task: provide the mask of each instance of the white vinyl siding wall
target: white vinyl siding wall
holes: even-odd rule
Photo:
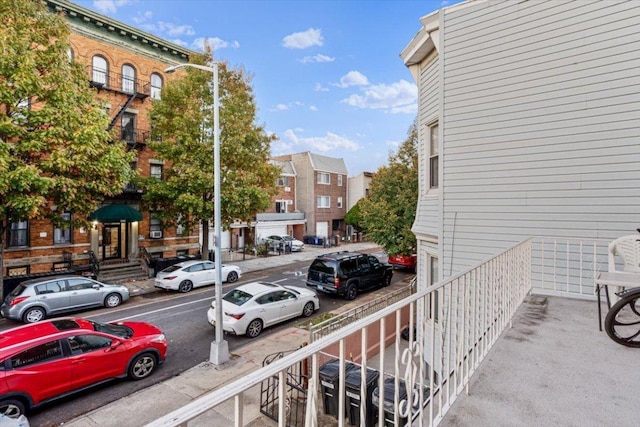
[[[480,2],[447,12],[439,30],[443,41],[443,87],[444,109],[440,122],[442,179],[439,190],[443,199],[443,233],[440,251],[443,257],[454,256],[454,260],[444,259],[441,277],[447,277],[529,236],[536,235],[611,239],[634,232],[640,224],[640,33],[640,8],[636,1],[556,1]],[[426,231],[432,226],[431,208],[421,199],[415,231]],[[431,106],[421,104],[421,120],[427,116]],[[425,98],[428,88],[421,87],[421,97]],[[428,82],[424,75],[421,86]]]
[[[419,81],[419,149],[419,183],[420,191],[415,222],[413,228],[413,232],[418,235],[428,235],[437,238],[439,226],[439,203],[438,190],[429,194],[428,166],[429,162],[429,130],[428,126],[438,121],[439,94],[438,69],[438,59],[436,55],[428,57],[420,66]]]

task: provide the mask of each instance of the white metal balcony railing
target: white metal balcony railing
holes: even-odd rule
[[[368,373],[373,369],[381,373],[373,386],[382,390],[369,409],[367,399],[358,397],[361,425],[371,415],[398,426],[410,419],[413,425],[438,425],[461,392],[466,391],[471,377],[512,318],[526,296],[531,292],[594,299],[593,277],[606,263],[608,241],[538,238],[529,239],[467,270],[426,289],[422,289],[371,314],[365,310],[350,317],[352,323],[341,320],[340,329],[325,325],[325,331],[312,336],[316,341],[196,400],[148,425],[153,426],[186,426],[191,419],[197,424],[198,417],[213,409],[232,414],[235,426],[244,426],[245,401],[259,399],[264,393],[264,384],[269,382],[270,407],[260,411],[276,420],[279,426],[299,425],[312,426],[324,425],[326,420],[319,421],[322,413],[345,414],[349,398],[344,377],[350,368],[359,368],[361,375],[360,390],[367,390]],[[329,384],[321,372],[327,362],[335,362],[339,368],[337,384]],[[408,346],[400,341],[400,331],[407,326],[417,334],[409,334]],[[384,349],[395,349],[394,361],[386,361]],[[337,417],[332,423],[342,427],[347,424],[344,417]],[[333,404],[328,393],[335,396],[335,408],[327,408]],[[407,396],[399,394],[404,387]]]

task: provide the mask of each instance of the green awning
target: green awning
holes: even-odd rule
[[[134,222],[143,220],[142,214],[137,210],[129,205],[121,204],[109,204],[102,207],[89,215],[88,219],[91,221],[97,221],[101,223]]]

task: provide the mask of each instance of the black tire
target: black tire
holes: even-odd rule
[[[149,376],[155,369],[157,365],[157,360],[155,355],[151,353],[144,353],[135,357],[131,362],[129,366],[128,373],[129,377],[133,380],[140,380],[145,378]]]
[[[188,280],[185,280],[181,282],[178,288],[179,292],[184,293],[190,292],[193,288],[193,284],[192,282]]]
[[[392,276],[393,275],[389,274],[384,276],[383,286],[386,287],[390,285],[391,284]]]
[[[14,399],[8,399],[0,401],[0,418],[5,417],[13,419],[16,419],[25,414],[26,409],[24,404],[22,401]]]
[[[106,296],[104,302],[104,306],[108,308],[114,308],[120,305],[122,301],[122,298],[120,294],[116,293],[111,293]]]
[[[615,342],[624,346],[636,348],[640,348],[640,294],[633,294],[625,297],[616,302],[608,312],[605,319],[605,330],[608,336]]]
[[[24,323],[34,323],[38,322],[42,320],[46,317],[46,312],[44,308],[40,307],[31,307],[24,313],[22,319]]]
[[[358,292],[357,289],[356,284],[352,283],[348,285],[345,291],[345,299],[348,300],[354,300],[356,297]]]
[[[230,271],[227,277],[227,282],[229,283],[233,283],[237,281],[238,279],[238,274],[234,271]]]
[[[315,304],[312,302],[307,302],[303,308],[302,315],[304,317],[309,317],[314,313],[315,309]]]
[[[251,338],[256,338],[261,333],[263,328],[263,324],[261,320],[259,319],[255,319],[250,322],[248,326],[247,325],[246,335]]]

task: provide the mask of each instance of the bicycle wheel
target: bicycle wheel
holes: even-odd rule
[[[636,293],[625,297],[616,302],[606,315],[605,322],[605,330],[608,336],[615,342],[628,347],[640,347],[640,294]]]

